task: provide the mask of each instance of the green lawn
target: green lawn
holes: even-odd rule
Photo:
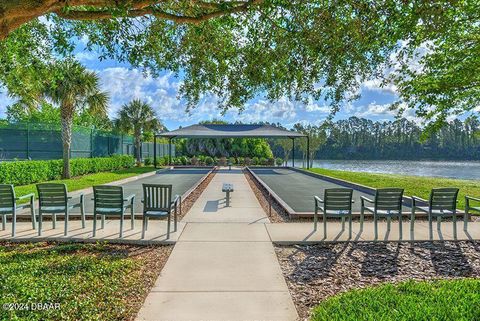
[[[400,320],[405,321],[436,320],[467,321],[480,320],[480,279],[460,279],[458,280],[441,280],[428,282],[409,281],[395,285],[387,284],[376,287],[350,291],[330,298],[323,302],[314,309],[312,319],[316,321],[375,321],[379,320],[386,321],[395,321]]]
[[[68,191],[73,191],[82,189],[90,187],[95,185],[104,184],[149,172],[156,170],[152,167],[135,167],[133,168],[125,169],[109,172],[104,172],[86,175],[69,179],[66,179],[50,181],[48,182],[55,183],[64,183],[67,185]],[[36,184],[28,184],[30,185],[16,186],[15,191],[17,196],[21,196],[30,193],[36,193]]]
[[[445,187],[456,187],[460,189],[458,202],[459,208],[463,209],[465,205],[465,195],[480,197],[480,182],[477,180],[466,180],[430,177],[408,176],[389,174],[382,174],[359,172],[355,172],[317,168],[309,169],[313,172],[353,182],[375,188],[396,187],[400,187],[405,189],[405,195],[409,196],[414,195],[425,198],[429,198],[428,197],[432,188]]]
[[[130,246],[99,244],[57,244],[41,243],[19,244],[3,243],[0,247],[0,303],[2,307],[0,314],[0,320],[123,320],[132,319],[162,266],[171,249],[171,247],[148,247],[138,248]],[[31,303],[59,304],[59,308],[41,311],[33,311]],[[25,304],[13,309],[12,303]]]

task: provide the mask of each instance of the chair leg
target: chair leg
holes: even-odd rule
[[[452,221],[453,221],[453,236],[456,241],[457,238],[457,224],[456,213],[454,213]]]
[[[92,234],[94,238],[96,235],[96,231],[97,219],[97,215],[95,211],[94,210],[93,217],[93,234]]]
[[[64,236],[67,236],[68,232],[68,228],[69,214],[68,209],[65,213],[65,220],[64,224],[65,222],[64,229]]]
[[[469,213],[468,209],[465,209],[464,218],[464,230],[467,231],[468,223],[470,216],[469,218]]]
[[[352,237],[352,215],[350,215],[349,220],[349,239],[353,238]]]
[[[124,212],[122,211],[120,219],[120,230],[119,237],[122,238],[123,236],[123,228],[124,216]]]
[[[38,229],[38,236],[41,236],[42,230],[42,215],[43,215],[41,211],[39,209],[39,214]]]
[[[144,239],[145,235],[146,225],[146,217],[147,216],[143,215],[142,222],[142,234],[141,238]]]
[[[374,240],[377,240],[378,238],[378,218],[376,214],[374,214]]]
[[[169,239],[170,231],[171,216],[169,213],[168,217],[167,230],[167,239]]]
[[[345,228],[345,218],[343,215],[341,219],[342,223],[342,232]]]
[[[399,219],[399,240],[402,240],[403,236],[402,233],[403,235],[402,219],[402,215],[400,212]]]
[[[56,214],[54,214],[56,213],[52,214],[52,223],[53,229],[56,229]]]
[[[414,239],[414,229],[415,215],[415,211],[413,206],[412,206],[410,222],[410,237],[413,242]]]
[[[36,230],[36,217],[35,208],[33,204],[32,203],[30,208],[31,212],[32,228],[32,229]]]
[[[364,209],[362,206],[360,214],[360,228],[361,232],[363,230],[364,218]]]
[[[389,216],[387,216],[387,231],[390,231],[391,229],[391,217]]]
[[[439,216],[437,216],[437,231],[441,231],[441,224],[442,218]]]
[[[428,214],[429,228],[429,239],[432,240],[433,238],[433,226],[432,217],[430,213]]]
[[[101,229],[104,229],[105,223],[105,215],[101,215]]]
[[[131,210],[131,229],[133,230],[135,226],[134,219],[135,219],[134,216],[134,209],[132,205]]]
[[[2,217],[2,230],[5,230],[6,228],[6,214],[3,214]]]
[[[84,203],[82,202],[80,209],[81,213],[82,227],[83,228],[87,227],[86,226],[85,212]]]
[[[149,217],[147,215],[145,225],[145,230],[148,230]]]
[[[328,238],[327,237],[327,218],[325,214],[323,215],[323,219],[324,235],[324,239]]]
[[[12,215],[12,237],[15,237],[16,233],[16,209],[14,208]]]
[[[174,218],[174,230],[176,233],[177,229],[177,208],[175,205]]]
[[[318,219],[318,209],[315,205],[314,218],[314,231],[318,230],[317,229]]]

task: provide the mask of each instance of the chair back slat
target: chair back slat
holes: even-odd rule
[[[403,196],[404,189],[398,188],[384,188],[382,189],[377,189],[375,195],[375,209],[380,210],[401,211]]]
[[[455,188],[439,188],[437,189],[432,189],[430,196],[430,208],[433,210],[447,210],[454,211],[456,210],[457,200],[459,189]]]
[[[346,188],[334,188],[330,189],[325,189],[324,196],[325,210],[334,210],[339,211],[337,210],[351,211],[353,190]]]
[[[13,185],[9,184],[0,184],[0,208],[13,208],[15,205],[15,194]]]
[[[65,184],[55,183],[42,183],[36,185],[38,193],[39,203],[40,207],[61,206],[65,206],[67,202],[67,188]]]
[[[94,208],[123,208],[124,201],[123,191],[123,187],[119,186],[102,185],[98,185],[93,187],[94,195]]]
[[[143,184],[144,206],[144,211],[150,211],[154,210],[159,211],[167,211],[170,209],[170,205],[172,201],[172,185],[150,184]]]

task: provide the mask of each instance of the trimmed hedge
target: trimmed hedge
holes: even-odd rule
[[[4,162],[0,163],[0,183],[7,184],[24,185],[52,180],[60,179],[63,169],[63,160],[47,160],[43,161],[37,160],[33,161],[22,161]],[[134,163],[134,157],[127,155],[115,155],[111,157],[93,158],[80,158],[70,160],[70,169],[72,177],[79,176],[87,174],[133,167]]]

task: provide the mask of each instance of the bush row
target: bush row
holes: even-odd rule
[[[19,185],[24,185],[46,181],[60,179],[63,171],[63,160],[35,160],[31,161],[22,161],[0,162],[0,183]],[[134,157],[127,155],[115,155],[111,157],[93,158],[80,158],[70,160],[70,168],[71,176],[77,176],[105,171],[117,170],[124,168],[131,168],[134,164]]]
[[[261,158],[255,157],[251,158],[247,157],[232,157],[228,158],[224,157],[219,157],[221,158],[199,155],[201,156],[194,156],[190,158],[185,156],[172,157],[172,165],[177,165],[210,166],[217,165],[221,166],[225,166],[229,164],[235,165],[246,166],[275,166],[273,165],[281,166],[283,163],[283,159],[279,158]],[[157,160],[157,166],[163,166],[168,164],[168,156],[163,157],[159,157]],[[153,158],[147,158],[143,161],[145,165],[153,165]]]

